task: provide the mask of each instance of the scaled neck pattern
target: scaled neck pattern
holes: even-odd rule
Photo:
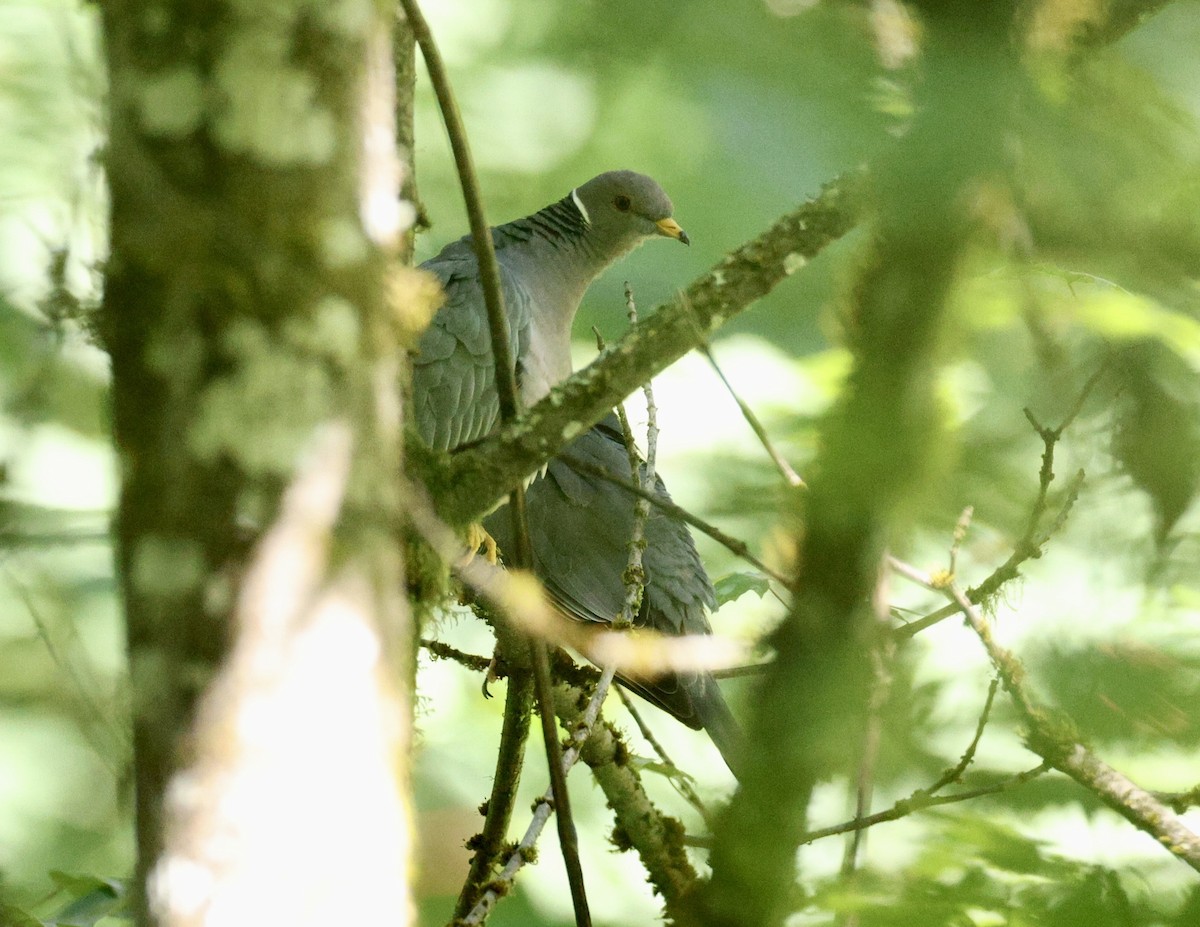
[[[585,238],[589,225],[588,219],[576,201],[573,190],[569,195],[533,214],[497,227],[493,230],[495,245],[499,251],[515,245],[528,243],[537,238],[558,249],[575,249]]]
[[[573,193],[527,217],[495,228],[494,235],[499,260],[528,284],[533,305],[528,344],[520,361],[519,377],[523,402],[528,405],[535,402],[571,373],[571,330],[575,315],[585,291],[592,281],[612,260],[597,251],[585,211]]]

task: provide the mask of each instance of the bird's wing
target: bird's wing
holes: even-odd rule
[[[481,439],[494,428],[500,414],[489,328],[478,266],[473,253],[457,241],[421,267],[435,274],[441,282],[447,299],[419,340],[417,355],[413,362],[413,388],[412,413],[421,436],[432,447],[446,451]],[[500,273],[509,328],[511,356],[518,365],[528,341],[533,308],[527,289],[501,264]]]
[[[609,624],[619,615],[626,594],[623,579],[633,525],[635,496],[625,490],[599,478],[574,471],[561,457],[550,461],[546,475],[534,481],[527,491],[527,507],[535,569],[555,605],[568,616],[580,621]],[[634,623],[672,635],[710,632],[706,610],[715,606],[713,590],[686,525],[653,507],[645,526],[646,548],[642,559],[647,578],[642,608]],[[695,729],[708,724],[708,702],[720,701],[720,693],[708,674],[669,674],[651,681],[623,679],[625,684]],[[618,432],[603,424],[583,434],[564,449],[564,456],[574,457],[628,479],[629,460]],[[511,515],[505,508],[490,515],[484,523],[503,551],[512,549]],[[658,479],[655,492],[669,500],[664,484]],[[723,701],[712,711],[725,710]]]
[[[711,633],[706,611],[715,608],[715,593],[686,524],[652,504],[644,527],[646,546],[642,561],[646,574],[646,612],[638,624],[669,634]],[[571,570],[572,588],[586,602],[585,594],[599,595],[587,573],[604,569],[603,586],[617,589],[606,596],[615,598],[617,611],[624,598],[623,574],[628,560],[628,547],[633,531],[635,498],[632,493],[605,480],[578,473],[563,459],[555,458],[547,472],[576,511],[588,510],[588,517],[580,519],[593,541],[599,539],[605,563],[588,563],[593,570]],[[611,415],[565,448],[563,457],[575,457],[628,481],[630,473],[628,455],[615,416]],[[672,501],[663,481],[656,476],[654,493],[666,502]],[[644,463],[638,478],[644,483],[646,476]]]

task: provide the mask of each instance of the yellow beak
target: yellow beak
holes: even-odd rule
[[[661,235],[679,240],[686,245],[690,245],[690,240],[686,232],[671,218],[664,218],[655,223]]]

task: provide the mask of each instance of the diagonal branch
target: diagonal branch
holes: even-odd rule
[[[614,726],[608,723],[595,724],[587,741],[583,744],[581,758],[589,767],[615,816],[615,825],[611,839],[618,850],[634,849],[646,871],[648,880],[663,900],[665,917],[668,923],[684,923],[683,900],[696,885],[697,876],[684,847],[684,830],[680,821],[667,815],[651,801],[645,790],[634,764],[629,762],[629,749]],[[565,727],[576,724],[580,700],[572,688],[560,683],[556,691],[556,704]]]
[[[947,795],[937,795],[928,790],[920,790],[883,811],[849,820],[840,824],[810,831],[803,836],[802,843],[806,845],[827,837],[840,834],[860,831],[878,824],[898,820],[915,812],[939,806],[967,801],[1012,790],[1044,774],[1050,767],[1049,761],[1044,761],[1038,766],[987,785]]]
[[[806,487],[805,481],[794,469],[776,446],[755,412],[736,390],[713,354],[709,343],[705,340],[697,346],[697,350],[704,356],[738,407],[744,419],[788,486],[793,487]]]
[[[791,588],[791,580],[770,567],[753,554],[745,542],[728,534],[673,502],[603,468],[570,454],[563,454],[559,458],[576,472],[603,480],[619,487],[645,501],[667,515],[689,525],[724,547],[736,556],[744,560],[784,587]]]
[[[939,584],[919,571],[893,562],[893,568],[904,572],[907,577],[947,596],[962,613],[979,639],[1016,707],[1026,728],[1025,745],[1044,759],[1046,764],[1066,774],[1139,829],[1154,837],[1170,852],[1196,871],[1200,871],[1200,837],[1187,826],[1169,806],[1107,764],[1083,745],[1069,720],[1048,710],[1036,702],[1026,686],[1027,672],[1018,657],[995,639],[991,623],[954,583]]]
[[[1139,829],[1153,836],[1170,852],[1196,871],[1200,871],[1200,838],[1168,806],[1103,761],[1077,740],[1072,731],[1035,703],[1024,686],[1025,672],[1016,656],[995,641],[989,622],[952,583],[944,592],[954,600],[981,641],[1028,728],[1026,738],[1029,748],[1043,757],[1047,763],[1070,777]]]
[[[699,344],[718,327],[762,297],[857,224],[862,212],[862,175],[856,174],[831,180],[816,197],[787,214],[760,235],[729,254],[673,300],[636,325],[592,363],[571,377],[518,419],[439,466],[431,452],[416,447],[409,460],[423,471],[440,515],[452,524],[466,524],[545,462],[569,440],[602,418],[614,405]]]

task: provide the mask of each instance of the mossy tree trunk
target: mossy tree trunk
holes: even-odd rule
[[[972,196],[981,184],[1003,171],[1003,144],[1016,74],[1016,52],[1011,39],[1014,5],[955,3],[916,3],[926,29],[922,98],[910,131],[876,170],[873,181],[876,213],[871,248],[847,301],[845,318],[855,362],[842,398],[827,421],[808,494],[795,500],[804,528],[799,548],[795,598],[789,615],[770,638],[777,655],[762,681],[748,725],[748,756],[740,788],[718,823],[711,860],[714,877],[702,891],[699,922],[714,927],[779,925],[794,907],[795,859],[805,831],[809,803],[818,782],[849,769],[864,729],[871,689],[871,659],[887,609],[879,590],[889,540],[904,528],[929,476],[939,437],[935,379],[953,319],[949,317],[949,291],[973,229]]]
[[[107,164],[112,192],[112,245],[101,325],[112,358],[114,428],[123,473],[117,530],[134,704],[140,918],[147,924],[405,922],[406,810],[410,627],[396,527],[400,520],[402,334],[408,309],[393,261],[412,212],[399,200],[391,11],[368,0],[193,3],[116,1],[102,7],[111,87],[111,136]]]

